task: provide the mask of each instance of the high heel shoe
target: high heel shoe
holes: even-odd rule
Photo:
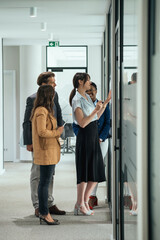
[[[135,210],[136,211],[132,210],[130,212],[131,217],[132,216],[137,216],[137,211]]]
[[[85,204],[86,209],[91,213],[91,215],[94,215],[94,211],[89,208],[88,202],[84,202]],[[88,209],[89,209],[90,210],[88,210]]]
[[[40,216],[39,215],[40,220],[40,224],[44,223],[43,222],[47,223],[47,225],[59,225],[60,224],[57,219],[53,219],[54,221],[55,222],[50,222],[45,219],[44,217]]]
[[[74,208],[74,215],[76,215],[77,217],[79,210],[79,206],[76,204]]]
[[[81,206],[76,204],[74,210],[74,215],[77,215],[75,216],[79,215],[79,212],[83,214],[84,215],[88,216],[93,215],[93,211],[90,210],[85,212],[82,211],[82,208],[86,206],[82,205]]]

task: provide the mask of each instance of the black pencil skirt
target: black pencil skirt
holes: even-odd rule
[[[84,182],[92,181],[93,182],[102,182],[106,180],[105,175],[105,169],[101,151],[100,146],[98,134],[98,128],[97,121],[94,121],[89,124],[84,128],[79,127],[79,130],[76,141],[76,164],[77,180],[77,184]]]

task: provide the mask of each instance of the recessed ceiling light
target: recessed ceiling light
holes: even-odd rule
[[[41,31],[46,31],[47,27],[47,23],[46,22],[42,22],[41,25]]]
[[[31,7],[30,10],[30,17],[37,17],[37,8],[35,7]]]
[[[50,33],[48,36],[48,40],[51,41],[53,40],[53,33]]]

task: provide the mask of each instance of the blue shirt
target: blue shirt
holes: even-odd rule
[[[72,110],[73,122],[77,124],[78,124],[76,120],[75,113],[76,108],[78,108],[78,107],[82,109],[84,116],[85,117],[89,116],[93,111],[95,108],[95,106],[90,97],[87,93],[86,95],[87,99],[85,99],[77,90],[76,93],[73,99],[72,100]],[[91,122],[97,120],[98,120],[97,113],[92,120]]]

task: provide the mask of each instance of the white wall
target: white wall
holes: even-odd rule
[[[23,111],[25,110],[25,103],[26,99],[24,98],[30,95],[35,91],[37,90],[36,80],[39,73],[46,71],[46,47],[36,46],[35,47],[31,46],[4,46],[3,49],[4,57],[3,55],[4,70],[15,70],[16,74],[16,127],[16,159],[19,160],[20,158],[20,146],[19,144],[22,132]],[[20,103],[22,99],[20,99],[20,92],[23,99],[23,101],[22,105],[24,105],[23,108],[21,115],[21,121],[20,118]],[[40,53],[40,55],[34,52],[37,48]],[[32,83],[29,88],[26,84],[30,83],[30,79]],[[28,69],[28,61],[30,64],[30,69]],[[20,58],[23,63],[22,65],[22,62],[20,67]],[[23,89],[19,88],[24,84]],[[24,47],[26,50],[26,52],[23,51]],[[41,52],[42,50],[42,54],[41,56]],[[34,70],[37,69],[38,67],[38,70]],[[39,63],[40,60],[40,65]],[[21,72],[20,70],[21,67]],[[20,76],[21,73],[21,78]],[[22,83],[23,80],[23,84]]]
[[[4,60],[3,58],[4,66],[4,70],[15,70],[16,74],[16,126],[15,124],[16,132],[16,159],[21,161],[20,152],[21,149],[19,144],[21,135],[22,135],[22,125],[26,103],[26,98],[37,90],[37,86],[36,82],[38,75],[42,72],[46,70],[46,68],[45,47],[43,47],[43,54],[41,54],[42,50],[42,46],[6,46],[3,48],[4,56]],[[27,151],[24,148],[23,151]]]
[[[3,90],[2,75],[2,40],[0,37],[0,173],[1,175],[4,171],[3,166]]]
[[[16,131],[16,159],[19,159],[20,155],[19,147],[20,135],[19,127],[20,123],[20,77],[19,54],[19,47],[17,46],[4,46],[3,49],[3,58],[4,70],[15,70],[16,86],[16,107],[15,105],[16,113],[16,127],[15,125]]]
[[[45,72],[46,70],[46,46],[42,46],[42,72]]]
[[[101,63],[102,65],[101,60],[101,46],[89,46],[88,49],[88,72],[91,78],[91,82],[92,80],[95,84],[96,83],[98,90],[97,97],[100,101],[101,97]]]

